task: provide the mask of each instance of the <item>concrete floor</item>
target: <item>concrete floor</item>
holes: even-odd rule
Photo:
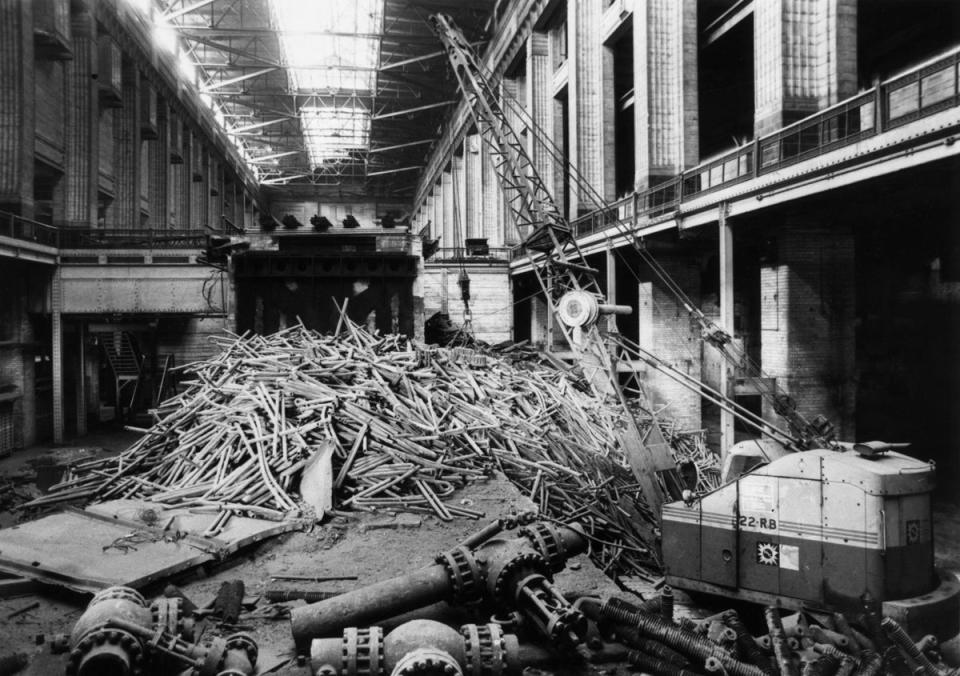
[[[322,590],[343,591],[406,573],[431,562],[436,552],[454,545],[487,522],[459,519],[446,524],[431,516],[405,519],[406,527],[380,528],[388,518],[381,514],[358,513],[325,521],[308,532],[295,532],[247,549],[218,567],[184,574],[174,580],[199,607],[212,600],[223,581],[243,579],[249,597],[261,595],[267,587],[294,587],[298,584],[271,581],[271,575],[358,575],[358,582],[324,583]],[[43,593],[0,600],[0,627],[6,639],[0,655],[15,649],[32,655],[31,665],[23,673],[33,675],[62,673],[66,656],[52,656],[46,644],[36,645],[40,635],[48,642],[55,633],[68,633],[85,606],[86,597],[52,587]],[[262,600],[253,614],[239,621],[259,641],[261,673],[279,668],[293,656],[293,645],[287,620],[256,616],[269,606]],[[16,471],[45,454],[67,448],[99,448],[118,453],[138,437],[137,433],[107,430],[72,440],[60,447],[38,446],[0,460],[0,473]],[[484,512],[489,520],[515,510],[525,510],[529,503],[503,478],[468,486],[455,497]],[[939,566],[960,570],[960,502],[940,499],[935,506],[936,559]],[[583,555],[573,560],[573,567],[557,575],[556,583],[566,594],[605,596],[623,592]],[[487,622],[489,618],[456,612],[444,603],[424,610],[424,615],[456,624],[471,621]],[[716,607],[698,598],[699,608],[685,607],[684,612],[703,617],[730,606],[729,602],[717,601]],[[586,665],[567,673],[617,673],[618,664]],[[954,639],[944,650],[955,665],[960,654],[960,640]],[[281,673],[307,675],[307,670],[289,665]],[[35,603],[40,605],[9,620],[8,615]],[[162,592],[162,584],[144,591],[148,598]]]

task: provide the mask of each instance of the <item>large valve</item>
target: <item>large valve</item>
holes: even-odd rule
[[[504,612],[518,611],[545,635],[560,642],[575,644],[582,640],[586,621],[551,584],[553,573],[562,569],[566,559],[586,550],[586,539],[577,527],[536,523],[523,530],[519,538],[499,538],[502,522],[496,522],[462,544],[437,556],[437,563],[406,575],[365,587],[312,604],[291,610],[292,633],[299,648],[304,652],[312,639],[334,635],[345,626],[361,626],[374,623],[443,600],[461,603],[491,602]]]

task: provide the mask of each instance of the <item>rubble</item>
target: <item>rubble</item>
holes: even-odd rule
[[[157,421],[142,438],[117,457],[78,463],[48,494],[27,504],[34,508],[76,499],[100,501],[118,498],[139,498],[161,506],[221,511],[220,529],[235,514],[278,520],[300,515],[305,506],[296,491],[302,470],[325,443],[333,442],[334,508],[339,509],[401,511],[430,514],[441,520],[484,517],[483,513],[450,499],[457,487],[501,471],[537,505],[544,518],[585,522],[594,559],[606,573],[647,574],[658,566],[650,534],[654,520],[615,440],[622,413],[618,406],[601,401],[576,373],[530,356],[529,350],[498,346],[502,352],[423,346],[398,335],[374,336],[343,317],[340,336],[321,335],[298,325],[269,336],[215,337],[222,350],[216,357],[186,366],[188,390],[162,403],[156,411]],[[698,435],[684,435],[665,423],[662,428],[682,460],[691,459],[702,467],[701,477],[709,477],[717,468]]]

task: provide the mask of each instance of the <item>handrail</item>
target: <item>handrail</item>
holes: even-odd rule
[[[0,211],[0,235],[24,241],[34,242],[38,244],[59,248],[59,228],[8,212]]]
[[[176,249],[185,248],[192,249],[205,247],[210,233],[204,230],[164,230],[142,229],[86,229],[62,228],[60,232],[60,246],[64,249],[87,249],[120,248],[143,249],[161,248]]]
[[[742,146],[726,151],[687,170],[671,179],[574,219],[571,224],[577,238],[603,231],[625,220],[620,214],[627,199],[633,203],[631,216],[654,218],[677,210],[685,200],[735,185],[874,136],[884,131],[950,108],[960,106],[960,46],[879,83],[875,86]],[[523,252],[513,248],[511,261],[523,257]]]
[[[510,247],[486,247],[483,249],[473,249],[469,247],[449,247],[445,248],[438,248],[435,253],[431,256],[431,262],[448,261],[477,262],[484,262],[505,261],[510,260],[514,249]]]

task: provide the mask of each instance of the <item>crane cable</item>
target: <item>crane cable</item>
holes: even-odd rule
[[[791,399],[763,370],[761,366],[744,351],[736,346],[731,336],[703,313],[681,287],[644,246],[634,236],[630,227],[615,217],[612,221],[613,228],[631,244],[633,248],[670,293],[674,295],[687,312],[700,324],[703,339],[713,345],[728,362],[743,364],[748,370],[747,377],[762,396],[770,402],[779,413],[782,406],[786,406],[788,415],[782,412],[792,426],[801,427],[804,433],[813,428],[803,415],[792,406]],[[563,157],[562,151],[550,137],[517,100],[506,91],[501,90],[504,106],[528,126],[535,143],[539,143],[555,164],[568,170],[573,183],[602,214],[611,213],[610,207],[590,182],[586,180],[573,162]],[[484,68],[484,77],[492,77],[492,73],[477,59],[478,66]],[[635,278],[640,279],[631,268],[627,266]],[[758,375],[748,375],[751,370]]]

